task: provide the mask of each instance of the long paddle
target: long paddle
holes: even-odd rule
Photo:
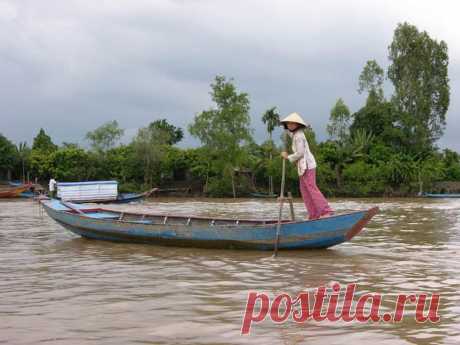
[[[286,159],[283,158],[282,165],[282,178],[281,182],[280,199],[280,205],[279,210],[278,221],[276,231],[276,236],[274,246],[274,250],[273,257],[276,257],[278,252],[279,238],[280,234],[281,222],[282,214],[282,210],[284,202],[285,177],[286,163]],[[284,145],[286,148],[286,133],[284,133],[283,138]]]
[[[70,209],[82,215],[85,215],[85,213],[79,209],[75,207],[71,204],[65,201],[61,200],[60,199],[60,203]]]

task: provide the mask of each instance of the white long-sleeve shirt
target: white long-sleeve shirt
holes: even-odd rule
[[[317,165],[314,157],[309,148],[303,129],[298,129],[294,133],[288,132],[292,139],[292,149],[293,153],[287,157],[291,163],[297,162],[298,173],[300,177],[304,174],[307,169],[315,169]]]
[[[49,191],[51,192],[55,191],[56,187],[56,179],[55,181],[52,177],[52,179],[50,179],[49,184]]]

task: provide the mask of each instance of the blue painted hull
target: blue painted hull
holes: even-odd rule
[[[25,191],[27,192],[23,192],[19,194],[20,197],[25,198],[31,198],[35,197],[35,194],[34,193],[30,191]]]
[[[151,220],[146,220],[145,216],[136,220],[126,221],[122,219],[123,214],[100,209],[90,209],[80,205],[81,212],[61,206],[57,200],[42,201],[45,210],[50,217],[72,232],[85,238],[101,240],[137,243],[149,243],[163,245],[200,247],[209,248],[243,248],[263,250],[273,250],[276,236],[276,221],[257,221],[251,220],[232,223],[234,220],[208,220],[200,218],[172,217],[170,225],[166,216],[149,216]],[[347,241],[356,236],[377,212],[377,207],[369,210],[350,213],[312,221],[291,222],[283,221],[280,233],[279,249],[327,248]],[[164,223],[160,218],[164,217]]]
[[[256,198],[275,198],[279,196],[276,194],[261,193],[253,192],[255,193],[250,193],[250,196]]]
[[[120,194],[116,200],[104,201],[98,203],[105,204],[129,204],[130,202],[134,202],[142,200],[145,198],[145,194],[127,193],[123,193],[125,194]]]
[[[82,204],[86,203],[115,204],[121,204],[133,202],[137,202],[142,200],[147,196],[143,193],[144,194],[129,193],[125,193],[127,194],[121,194],[116,198],[118,199],[113,199],[103,200],[105,199],[97,200],[87,200],[71,201],[74,203]]]
[[[123,204],[124,203],[136,202],[144,199],[146,195],[145,194],[127,193],[125,194],[120,194],[115,203]]]
[[[425,197],[434,198],[460,198],[460,194],[439,194],[425,193],[424,195]]]

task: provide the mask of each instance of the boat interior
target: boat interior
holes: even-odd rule
[[[184,216],[157,214],[145,214],[139,213],[123,212],[94,207],[87,205],[74,204],[63,201],[55,200],[49,200],[50,207],[56,210],[73,214],[78,214],[86,217],[95,219],[114,220],[122,222],[126,222],[143,224],[166,225],[179,225],[188,226],[192,225],[221,226],[234,226],[236,227],[260,225],[273,225],[278,222],[276,219],[268,220],[234,219],[218,218],[211,218],[192,216]],[[290,220],[282,220],[282,223],[292,222]]]

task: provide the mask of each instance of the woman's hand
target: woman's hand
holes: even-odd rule
[[[288,153],[284,151],[282,152],[281,153],[282,158],[287,159],[288,159]]]

